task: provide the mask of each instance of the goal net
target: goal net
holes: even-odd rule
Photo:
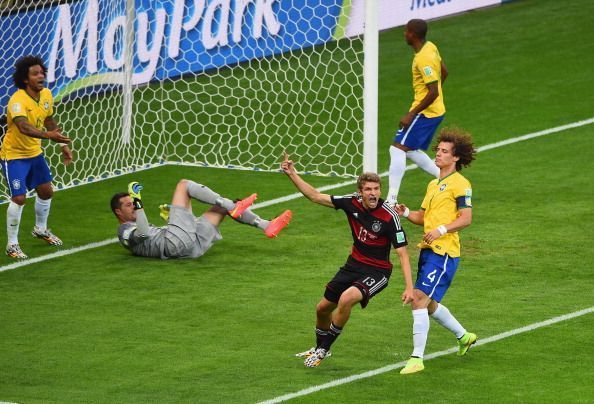
[[[44,151],[51,164],[56,188],[65,188],[163,164],[178,164],[269,171],[277,171],[284,149],[293,156],[301,171],[322,175],[355,176],[363,168],[363,35],[348,37],[343,33],[348,24],[350,0],[120,0],[38,1],[0,0],[0,48],[4,50],[0,68],[0,102],[5,115],[9,97],[15,90],[11,77],[15,60],[26,54],[40,55],[48,68],[47,85],[55,96],[55,118],[72,140],[76,162],[66,168],[61,164],[59,146],[44,141]],[[3,199],[9,197],[4,182],[0,189]]]

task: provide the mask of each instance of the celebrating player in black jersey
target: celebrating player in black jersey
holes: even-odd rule
[[[358,193],[346,196],[332,196],[321,193],[301,178],[295,170],[293,162],[286,153],[281,167],[301,193],[313,202],[325,206],[343,210],[347,217],[354,241],[351,252],[346,262],[327,285],[325,293],[316,308],[316,346],[296,356],[305,357],[305,367],[317,367],[325,357],[329,356],[329,348],[339,335],[349,318],[352,308],[359,302],[364,309],[371,298],[380,292],[387,286],[392,270],[392,265],[389,259],[392,244],[398,253],[405,282],[405,290],[402,295],[403,303],[409,303],[413,297],[413,288],[410,263],[406,247],[407,241],[397,213],[381,199],[380,178],[376,173],[362,173],[357,180]]]

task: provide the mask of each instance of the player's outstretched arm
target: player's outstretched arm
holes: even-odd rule
[[[291,180],[299,191],[306,197],[313,202],[330,207],[334,207],[330,195],[321,193],[298,175],[294,167],[294,162],[290,160],[288,154],[284,151],[284,159],[281,165],[283,171]]]

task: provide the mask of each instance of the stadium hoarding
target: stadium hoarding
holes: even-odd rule
[[[178,77],[190,73],[198,74],[205,71],[254,59],[319,45],[332,40],[342,9],[342,0],[295,0],[291,2],[275,0],[134,0],[134,34],[132,84],[137,85]],[[124,42],[129,25],[125,1],[86,0],[37,9],[27,10],[2,16],[0,20],[0,44],[11,44],[10,50],[0,62],[1,71],[12,73],[14,62],[23,54],[36,54],[43,58],[48,68],[48,86],[58,101],[69,94],[90,87],[125,84],[125,65]],[[8,74],[4,74],[0,86],[0,103],[6,105],[9,94],[14,90]]]
[[[87,89],[116,88],[127,82],[136,85],[194,74],[246,61],[319,45],[340,37],[358,35],[363,32],[364,0],[134,0],[135,21],[130,24],[125,0],[77,0],[48,7],[30,8],[0,16],[0,40],[4,53],[0,61],[0,104],[4,108],[14,87],[10,78],[15,60],[26,54],[40,55],[48,67],[48,85],[57,101],[74,94],[85,94]],[[498,3],[502,0],[379,0],[379,28],[383,29],[404,24],[410,18],[431,18]],[[125,72],[124,42],[129,26],[134,28],[131,72]]]
[[[502,0],[378,0],[378,28],[382,30],[405,25],[409,20],[414,18],[429,19],[437,18],[470,10],[494,5],[502,3]],[[350,36],[362,35],[364,28],[364,4],[365,0],[352,0],[350,15],[345,31],[345,35]]]

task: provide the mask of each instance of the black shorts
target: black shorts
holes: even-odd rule
[[[366,307],[370,299],[387,287],[391,272],[388,270],[374,269],[367,267],[354,266],[347,263],[336,273],[334,277],[326,286],[324,297],[328,300],[337,304],[342,293],[350,287],[353,286],[360,290],[364,299],[360,302],[362,308]]]

